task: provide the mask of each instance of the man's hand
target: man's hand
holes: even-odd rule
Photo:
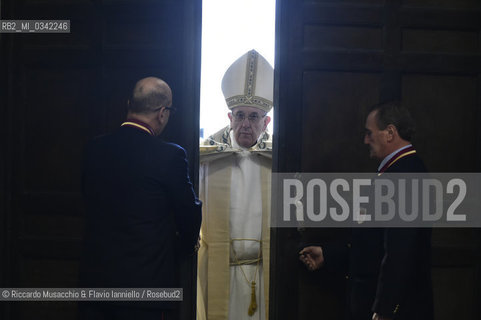
[[[323,251],[321,247],[317,246],[310,246],[303,249],[299,252],[299,258],[307,267],[310,271],[313,271],[318,269],[322,266],[324,262]]]
[[[372,319],[373,320],[392,320],[392,318],[388,318],[384,317],[381,316],[376,313],[374,313]]]

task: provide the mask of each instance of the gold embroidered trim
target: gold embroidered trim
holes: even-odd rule
[[[273,107],[273,102],[267,99],[257,96],[237,95],[226,99],[227,106],[231,109],[238,106],[247,105],[255,105],[261,107],[262,109],[263,110],[267,112],[269,110]]]
[[[256,78],[257,74],[257,69],[258,55],[256,51],[252,50],[251,50],[248,55],[248,59],[246,67],[247,68],[246,73],[246,79],[244,91],[244,95],[247,97],[251,97],[255,95]]]
[[[134,126],[145,131],[151,135],[154,135],[153,132],[144,126],[133,122],[125,121],[127,122],[122,123],[121,126],[126,126],[124,125],[130,126]]]

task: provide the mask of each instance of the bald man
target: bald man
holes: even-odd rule
[[[86,220],[83,257],[80,274],[80,287],[127,288],[179,288],[176,260],[176,255],[192,254],[198,238],[201,220],[201,204],[194,192],[189,177],[185,150],[178,145],[164,142],[155,137],[162,133],[173,110],[171,88],[159,78],[149,77],[138,81],[128,102],[128,113],[126,121],[113,133],[95,139],[86,146],[83,176],[83,193],[86,205]],[[81,304],[81,319],[171,319],[174,305],[161,302],[119,302],[115,303]]]

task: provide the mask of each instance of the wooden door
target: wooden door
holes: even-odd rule
[[[71,19],[71,34],[1,34],[1,142],[0,172],[1,204],[1,275],[2,287],[76,287],[83,222],[83,205],[80,193],[81,158],[84,143],[90,138],[113,130],[118,127],[126,115],[126,102],[136,81],[147,76],[160,77],[169,83],[173,91],[173,104],[179,110],[171,119],[164,135],[166,140],[178,143],[186,148],[189,157],[191,177],[197,179],[199,116],[201,1],[193,0],[126,1],[106,0],[73,0],[68,2],[51,0],[2,0],[2,19]],[[76,304],[61,302],[2,303],[1,319],[76,319]],[[195,261],[184,261],[182,268],[184,295],[181,311],[182,319],[191,319],[195,310]]]
[[[376,170],[377,163],[368,159],[368,151],[362,142],[365,117],[369,106],[386,99],[401,99],[411,111],[417,123],[418,134],[413,142],[431,172],[479,172],[481,168],[481,35],[481,3],[476,0],[338,0],[313,0],[307,1],[279,0],[277,4],[276,55],[275,77],[274,172],[363,172]],[[272,242],[271,307],[271,319],[342,319],[345,280],[341,276],[337,279],[321,273],[316,276],[307,272],[297,259],[298,244],[302,242],[320,242],[340,236],[344,230],[324,229],[274,229]],[[481,319],[481,313],[476,305],[481,298],[480,256],[481,248],[481,232],[477,229],[434,229],[433,234],[433,279],[436,320],[460,318]]]

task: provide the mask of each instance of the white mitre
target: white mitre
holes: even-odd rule
[[[228,108],[232,109],[239,106],[248,106],[258,108],[268,113],[273,108],[273,95],[274,73],[273,68],[264,57],[254,50],[251,50],[239,58],[227,69],[222,80],[222,89]]]

